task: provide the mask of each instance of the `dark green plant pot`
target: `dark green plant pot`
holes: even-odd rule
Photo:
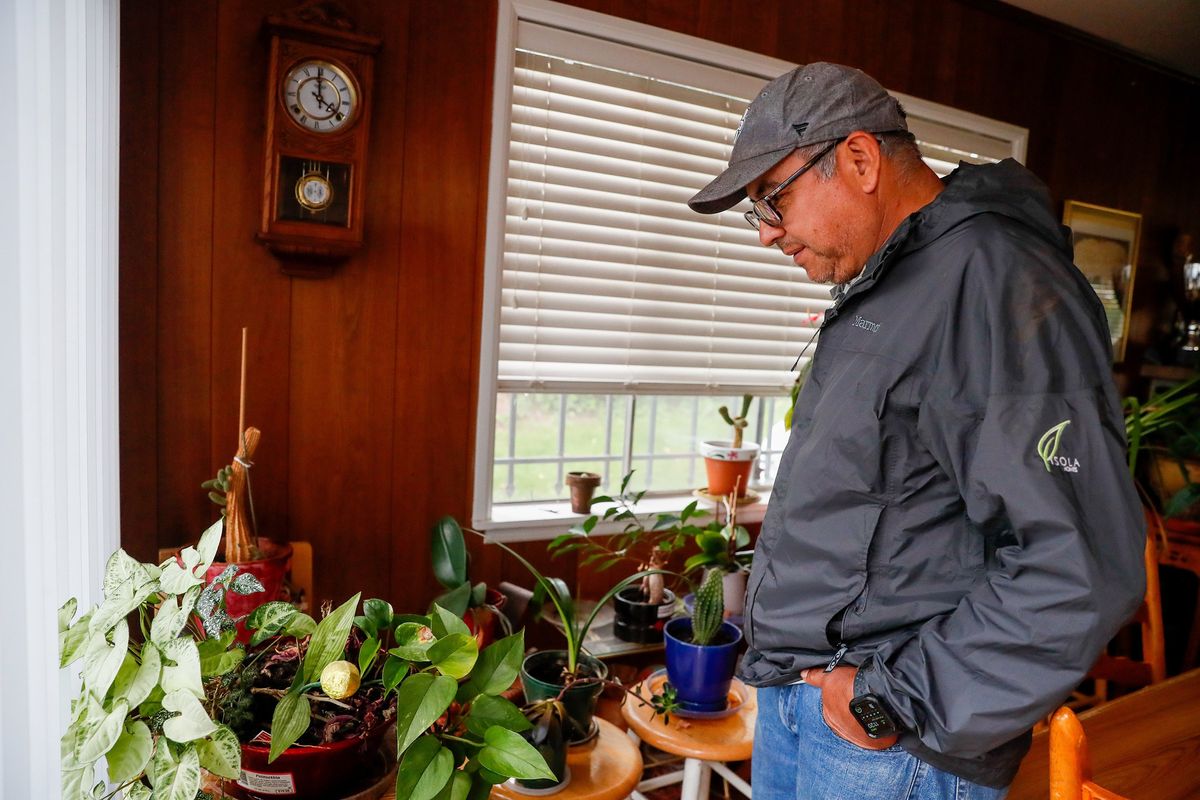
[[[565,684],[562,676],[567,667],[567,652],[562,650],[539,651],[526,657],[522,665],[521,675],[526,701],[531,702],[558,697]],[[567,713],[566,737],[569,744],[576,744],[587,740],[591,734],[596,702],[603,688],[601,684],[595,683],[571,688],[561,698]],[[595,658],[581,654],[578,663],[578,671],[583,677],[598,678],[607,678],[607,666]]]
[[[555,774],[556,779],[525,780],[517,779],[519,784],[529,789],[542,790],[554,788],[563,784],[567,776],[567,745],[562,723],[555,714],[535,721],[533,728],[521,734],[542,755],[551,771]]]

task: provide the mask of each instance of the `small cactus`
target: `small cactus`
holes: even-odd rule
[[[692,643],[703,646],[711,643],[722,624],[724,614],[723,591],[723,572],[719,569],[713,568],[708,570],[699,589],[696,593],[694,611],[692,621]]]
[[[733,428],[732,437],[732,446],[739,449],[742,445],[744,429],[748,426],[747,416],[754,396],[746,393],[743,397],[741,412],[737,417],[731,416],[727,406],[721,406],[718,410],[720,415],[725,422]]]

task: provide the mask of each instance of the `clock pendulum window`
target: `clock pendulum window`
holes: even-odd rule
[[[382,41],[355,31],[352,21],[313,17],[311,3],[285,15],[268,17],[266,27],[272,39],[268,84],[264,200],[259,238],[279,259],[284,273],[305,276],[326,274],[363,246],[364,191],[374,59]]]

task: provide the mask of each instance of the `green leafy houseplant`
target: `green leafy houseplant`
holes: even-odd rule
[[[1196,377],[1157,394],[1144,403],[1133,397],[1124,398],[1126,431],[1129,447],[1128,462],[1131,473],[1136,477],[1146,475],[1151,485],[1160,490],[1164,517],[1188,516],[1200,500],[1200,390],[1200,377]],[[1139,459],[1144,452],[1152,457],[1150,465],[1142,465]],[[1171,468],[1177,470],[1178,480],[1164,480]]]
[[[490,589],[483,581],[472,583],[469,576],[470,559],[461,528],[456,524],[450,525],[443,520],[435,524],[431,531],[431,561],[435,578],[447,591],[435,598],[435,603],[467,620],[484,647],[500,632],[511,634],[511,627],[501,610],[505,598],[498,592]]]
[[[605,684],[606,672],[602,663],[584,654],[584,641],[599,612],[622,589],[652,574],[667,574],[662,570],[641,570],[623,579],[606,592],[596,605],[586,616],[580,617],[577,613],[575,600],[565,582],[558,578],[545,576],[519,553],[501,542],[494,542],[526,568],[535,581],[532,605],[541,611],[549,604],[557,615],[556,627],[563,633],[566,647],[561,651],[544,651],[532,654],[522,662],[522,679],[527,698],[530,702],[545,698],[536,695],[544,692],[563,700],[568,709],[572,741],[579,741],[588,735],[596,698]],[[445,517],[437,524],[462,528],[452,517]],[[482,538],[482,532],[471,531]]]
[[[634,492],[629,487],[634,470],[623,476],[619,492],[613,496],[599,496],[592,502],[610,504],[600,515],[593,514],[550,542],[547,550],[555,557],[579,550],[580,566],[604,571],[623,563],[650,574],[644,575],[642,590],[648,603],[661,603],[665,576],[672,574],[662,569],[665,560],[654,555],[655,548],[663,558],[684,546],[690,537],[698,535],[703,529],[692,520],[708,516],[708,512],[697,507],[695,500],[678,513],[639,514],[637,506],[645,495],[645,490]],[[623,526],[618,534],[598,535],[595,530],[600,523],[618,523]]]
[[[501,696],[516,680],[523,654],[523,632],[500,640],[481,651],[462,618],[435,604],[429,616],[396,614],[385,600],[371,599],[363,603],[363,613],[356,616],[359,598],[356,594],[316,624],[285,603],[262,605],[247,625],[255,631],[246,660],[236,680],[222,679],[220,689],[214,691],[220,714],[247,739],[270,727],[269,765],[296,743],[322,744],[354,736],[365,740],[394,723],[399,760],[396,795],[414,800],[486,797],[491,786],[512,777],[532,779],[553,777],[539,754],[518,734],[530,724],[515,705]]]
[[[262,589],[256,578],[228,569],[210,585],[205,584],[204,576],[215,555],[222,530],[219,522],[204,532],[197,545],[158,565],[139,563],[119,549],[107,562],[103,583],[104,601],[73,622],[78,602],[72,598],[58,612],[61,668],[83,659],[81,692],[71,703],[69,724],[62,738],[63,800],[89,800],[108,796],[102,782],[93,786],[99,761],[106,760],[108,777],[130,800],[189,800],[206,796],[200,791],[201,767],[224,777],[237,777],[240,760],[237,738],[230,728],[213,720],[204,705],[207,697],[201,675],[234,669],[243,657],[240,650],[232,647],[236,622],[223,611],[226,592],[248,594]],[[136,614],[139,637],[131,636],[127,616]]]
[[[734,573],[742,571],[748,566],[752,558],[752,551],[746,550],[750,543],[750,532],[737,522],[737,502],[729,497],[722,497],[721,501],[726,509],[724,524],[716,519],[694,533],[693,540],[699,552],[695,553],[686,560],[684,566],[685,574],[714,567],[725,573]]]

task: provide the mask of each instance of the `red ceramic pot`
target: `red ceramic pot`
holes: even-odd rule
[[[264,591],[243,595],[230,592],[226,594],[227,611],[231,617],[244,617],[263,604],[281,597],[284,579],[289,569],[293,549],[290,543],[280,543],[260,537],[258,544],[263,557],[254,561],[236,563],[240,573],[245,571],[257,577],[264,587]],[[210,582],[222,573],[230,564],[223,562],[215,562],[207,569],[206,580]],[[244,643],[249,641],[250,635],[242,622],[238,622],[238,640]]]
[[[249,800],[327,800],[344,796],[372,771],[379,760],[385,730],[377,730],[366,738],[354,738],[323,745],[289,747],[274,762],[268,763],[270,747],[264,744],[242,744],[242,776],[236,782],[237,793]]]
[[[485,605],[477,608],[469,608],[463,617],[468,628],[477,640],[480,651],[495,640],[499,624],[496,613],[502,609],[507,601],[507,597],[495,589],[487,588],[485,596]]]

